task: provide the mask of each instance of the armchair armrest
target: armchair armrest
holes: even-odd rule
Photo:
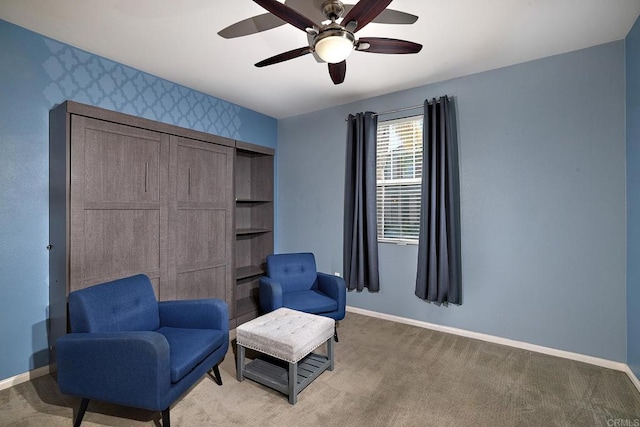
[[[165,337],[155,332],[145,331],[139,332],[95,333],[71,333],[59,338],[57,342],[57,379],[61,392],[70,395],[152,410],[163,410],[169,405],[166,400],[171,386],[169,345]]]
[[[262,276],[259,280],[259,297],[262,310],[266,312],[270,312],[282,307],[283,305],[283,295],[282,288],[279,282],[277,282],[266,276]]]
[[[198,300],[187,300],[163,301],[158,303],[160,322],[160,326],[182,328],[205,329],[213,329],[227,331],[229,330],[229,323],[228,308],[226,303],[219,299],[200,299]]]
[[[318,279],[317,283],[318,285],[318,289],[333,299],[337,301],[338,304],[339,318],[344,318],[346,302],[346,284],[343,278],[338,276],[317,272]]]

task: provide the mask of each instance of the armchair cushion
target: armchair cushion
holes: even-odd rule
[[[287,289],[288,292],[293,291],[297,291],[308,290],[316,287],[317,274],[314,254],[309,253],[296,253],[290,254],[269,255],[267,263],[267,275],[274,280],[280,283],[282,287]]]
[[[311,253],[290,253],[268,255],[266,260],[267,270],[267,275],[260,278],[259,283],[260,306],[267,313],[283,307],[332,318],[336,320],[341,320],[345,317],[346,297],[346,286],[343,278],[337,276],[316,272],[315,256]]]
[[[200,299],[198,300],[185,300],[163,301],[158,303],[160,319],[160,327],[166,327],[225,330],[229,330],[229,322],[227,306],[225,302],[219,299]]]
[[[313,314],[336,311],[338,307],[337,301],[316,290],[308,290],[304,291],[294,291],[283,294],[283,306],[288,308]]]
[[[157,329],[159,325],[159,317],[158,304],[153,289],[147,276],[141,274],[93,286],[82,291],[69,293],[69,313],[71,332],[88,332],[149,331]]]
[[[221,346],[226,338],[222,331],[207,329],[187,329],[166,327],[162,327],[156,331],[167,339],[169,346],[169,352],[171,383],[177,383],[197,365],[200,363],[216,349]]]

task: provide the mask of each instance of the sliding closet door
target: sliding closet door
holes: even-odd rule
[[[232,318],[233,224],[233,148],[180,137],[171,136],[170,160],[169,247],[169,280],[166,287],[161,288],[160,296],[162,300],[175,299],[219,298],[227,302]]]
[[[168,231],[166,193],[168,177],[169,137],[164,134],[99,120],[73,115],[71,119],[71,183],[70,292],[98,283],[140,273],[147,274],[151,279],[157,295],[167,270],[166,245]]]

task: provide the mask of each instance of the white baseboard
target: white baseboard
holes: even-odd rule
[[[626,372],[632,382],[638,390],[640,393],[640,381],[633,372],[629,366],[625,365],[626,367]]]
[[[628,374],[640,392],[640,383],[627,364],[577,353],[552,348],[509,339],[481,333],[431,323],[368,310],[355,307],[347,306],[347,311],[355,313],[429,329],[484,341],[513,347],[550,355],[578,361],[624,372]]]
[[[45,366],[41,367],[0,381],[0,391],[28,381],[36,378],[44,376],[50,373],[50,369],[49,364]]]
[[[368,316],[438,331],[508,346],[578,361],[607,368],[625,372],[640,393],[640,381],[627,364],[623,363],[581,354],[499,337],[495,336],[417,320],[373,311],[350,306],[346,306],[347,311]],[[50,366],[47,365],[0,381],[0,391],[36,378],[41,377],[50,373]]]

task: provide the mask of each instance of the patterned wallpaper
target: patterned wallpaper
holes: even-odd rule
[[[75,101],[150,119],[235,139],[241,139],[240,134],[241,122],[240,117],[241,107],[159,78],[56,41],[44,38],[44,42],[51,55],[41,64],[51,80],[43,93],[52,106],[64,99],[71,99]]]
[[[0,19],[0,185],[0,325],[0,348],[12,351],[0,351],[0,381],[46,365],[48,361],[49,252],[45,249],[49,243],[49,111],[53,106],[69,100],[255,144],[276,148],[278,121],[274,118],[179,85],[51,39]]]

